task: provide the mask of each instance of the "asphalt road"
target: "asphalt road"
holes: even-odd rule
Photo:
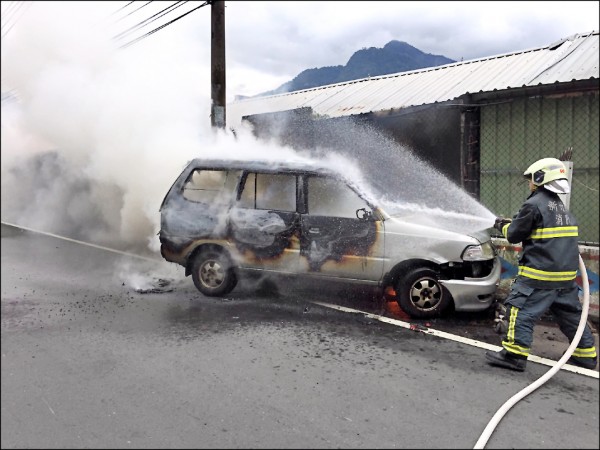
[[[544,359],[530,361],[524,374],[486,365],[483,355],[487,339],[492,340],[486,316],[456,317],[453,326],[463,331],[457,339],[411,330],[399,325],[390,309],[381,315],[346,312],[317,303],[375,312],[360,295],[325,286],[278,283],[278,292],[256,293],[253,283],[244,283],[225,298],[207,298],[198,293],[181,268],[159,261],[153,262],[31,232],[25,232],[3,225],[1,244],[1,448],[472,448],[495,413],[508,399],[549,371]],[[488,441],[486,448],[599,448],[599,389],[597,371],[584,373],[562,370],[508,411]],[[430,328],[444,329],[444,323],[440,318]]]

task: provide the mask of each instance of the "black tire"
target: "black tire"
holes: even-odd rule
[[[429,268],[417,268],[409,272],[398,281],[396,288],[396,294],[397,300],[400,306],[410,317],[423,319],[440,316],[448,307],[452,302],[451,293],[440,283],[436,272]]]
[[[207,296],[218,296],[225,295],[232,291],[237,283],[237,276],[229,258],[222,252],[211,250],[206,251],[202,251],[196,255],[192,267],[192,277],[194,284],[199,291]]]

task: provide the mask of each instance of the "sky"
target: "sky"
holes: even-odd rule
[[[308,1],[275,2],[228,2],[225,15],[228,63],[228,70],[240,72],[241,78],[231,76],[229,98],[234,94],[253,95],[275,88],[292,78],[305,69],[346,64],[353,53],[362,48],[382,47],[391,40],[404,41],[426,53],[445,56],[456,61],[474,59],[548,45],[567,36],[599,29],[599,2],[531,1],[327,1],[312,2]]]
[[[362,48],[382,47],[391,40],[404,41],[424,52],[457,60],[468,60],[544,46],[571,35],[599,29],[600,2],[590,1],[355,1],[225,1],[227,102],[233,101],[236,95],[253,95],[273,89],[290,80],[305,69],[346,64],[353,53]],[[12,39],[20,27],[28,27],[33,15],[45,13],[44,27],[65,23],[64,33],[89,20],[93,30],[112,37],[127,32],[114,42],[123,45],[167,22],[201,5],[203,1],[192,1],[137,29],[132,28],[175,2],[118,1],[100,2],[24,2],[2,1],[3,21],[3,41]],[[199,82],[210,78],[210,6],[199,8],[172,24],[124,49],[129,54],[149,53],[167,63],[178,56],[190,55],[186,65],[194,67],[203,77]],[[19,3],[27,5],[15,12],[8,8]],[[4,32],[14,24],[9,33]]]
[[[84,1],[2,2],[1,78],[2,98],[2,220],[48,231],[107,243],[147,247],[157,251],[158,209],[166,191],[187,161],[200,155],[230,155],[249,159],[258,154],[294,155],[293,150],[255,141],[249,134],[239,133],[237,138],[211,129],[210,28],[211,7],[192,0],[160,17],[161,11],[176,2]],[[226,95],[228,104],[238,95],[255,95],[278,87],[306,69],[344,64],[360,48],[381,47],[391,40],[404,41],[424,52],[461,61],[545,46],[574,34],[598,30],[599,2],[531,2],[335,1],[225,1],[226,54]],[[152,33],[146,34],[188,12],[186,16]]]

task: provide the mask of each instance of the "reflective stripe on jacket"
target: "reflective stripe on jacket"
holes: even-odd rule
[[[579,263],[578,230],[576,219],[565,207],[558,195],[541,187],[534,191],[526,200],[519,211],[513,218],[512,222],[503,227],[503,233],[510,243],[522,243],[522,253],[519,259],[519,265],[518,276],[529,286],[542,289],[572,287],[576,276]]]

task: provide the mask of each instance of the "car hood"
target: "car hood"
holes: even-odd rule
[[[460,241],[470,244],[484,243],[490,240],[490,235],[488,230],[492,225],[489,219],[483,219],[479,217],[462,214],[435,214],[430,211],[428,214],[407,214],[391,216],[386,222],[386,230],[389,232],[399,232],[412,234],[421,236],[431,239],[444,239],[454,241]]]

